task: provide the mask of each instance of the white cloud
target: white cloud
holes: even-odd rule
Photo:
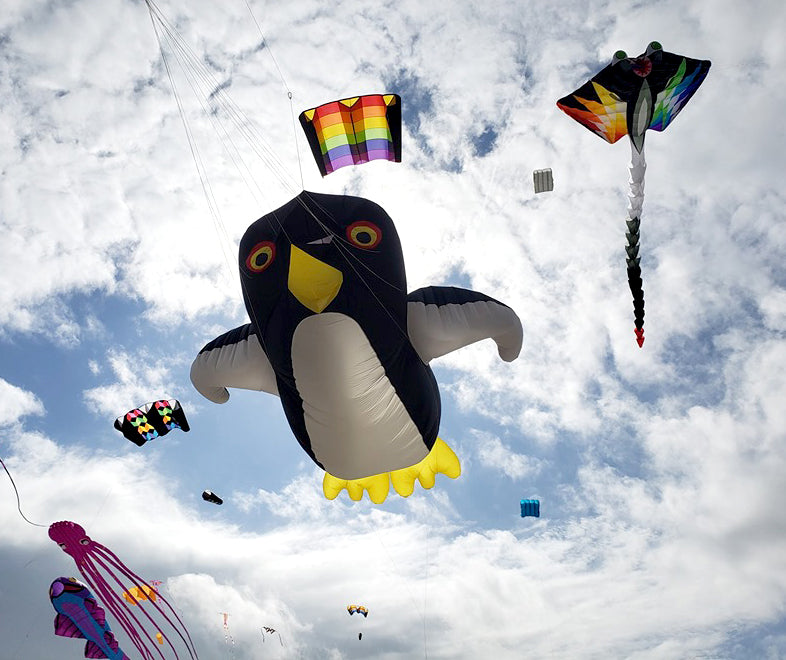
[[[28,415],[41,415],[45,413],[43,405],[39,399],[32,393],[16,386],[0,378],[0,426],[8,426],[16,423],[22,418]]]
[[[171,394],[178,390],[172,379],[171,369],[178,359],[172,354],[163,352],[158,348],[142,349],[132,354],[121,350],[110,350],[107,356],[108,365],[116,379],[114,383],[85,390],[83,394],[85,400],[93,409],[105,414],[117,415],[119,411],[124,411],[151,401],[168,398],[176,398]],[[94,361],[90,368],[94,374],[101,373],[97,365]]]
[[[515,452],[498,438],[490,434],[475,430],[473,434],[477,441],[477,453],[480,464],[486,467],[498,470],[513,480],[518,480],[533,476],[539,473],[542,467],[542,462],[526,455]]]

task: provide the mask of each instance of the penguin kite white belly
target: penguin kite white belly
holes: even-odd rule
[[[423,459],[428,452],[422,436],[386,374],[385,369],[356,320],[342,314],[326,312],[303,320],[295,331],[292,344],[292,365],[296,388],[301,397],[305,424],[316,460],[330,473],[342,479],[357,479],[414,465]],[[371,443],[373,438],[385,438],[384,442]]]

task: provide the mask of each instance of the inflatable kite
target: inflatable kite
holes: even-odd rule
[[[293,433],[304,450],[326,473],[323,483],[324,494],[331,500],[345,487],[354,501],[362,498],[364,488],[375,503],[385,501],[391,480],[398,494],[411,495],[416,477],[424,488],[431,488],[438,471],[454,478],[461,474],[457,457],[437,436],[441,414],[439,389],[429,364],[430,360],[485,338],[493,338],[503,361],[513,361],[520,353],[523,327],[511,308],[482,293],[451,287],[426,287],[407,294],[403,257],[394,223],[380,206],[364,198],[303,192],[284,206],[252,223],[241,240],[239,259],[243,295],[251,323],[229,331],[206,345],[191,365],[191,380],[198,391],[213,402],[224,403],[230,398],[226,387],[239,387],[278,395]]]
[[[80,525],[69,521],[59,521],[49,526],[49,536],[65,552],[74,558],[77,567],[90,588],[100,596],[104,605],[130,638],[143,660],[165,657],[156,645],[165,642],[173,653],[176,660],[180,658],[172,641],[162,633],[160,639],[156,633],[156,643],[139,617],[145,618],[159,633],[165,624],[178,635],[191,660],[199,659],[187,630],[177,614],[165,598],[160,594],[148,600],[150,607],[143,607],[141,602],[137,601],[136,613],[115,591],[107,579],[112,579],[112,585],[119,585],[129,593],[135,588],[148,595],[153,591],[151,586],[125,566],[111,550],[91,539]],[[123,581],[130,581],[132,585],[124,586]],[[107,656],[111,658],[122,658],[126,656]],[[157,601],[167,608],[166,612]]]
[[[693,59],[663,51],[659,42],[652,42],[642,55],[629,59],[624,51],[615,52],[612,63],[575,91],[559,100],[556,105],[571,117],[610,143],[614,143],[627,134],[631,141],[630,188],[627,227],[626,262],[629,286],[633,297],[636,341],[641,348],[644,342],[644,302],[639,253],[639,233],[644,193],[644,177],[646,166],[644,155],[644,139],[646,130],[664,131],[691,98],[705,78],[711,65],[710,61]]]
[[[133,587],[122,593],[124,600],[132,605],[136,605],[140,602],[145,600],[156,601],[157,596],[157,592],[153,586],[143,585],[139,587]]]
[[[50,600],[57,613],[54,622],[54,631],[57,636],[87,639],[84,654],[84,658],[107,658],[111,660],[129,660],[127,655],[121,650],[106,620],[105,613],[86,586],[74,578],[60,577],[52,582],[49,591]]]
[[[174,429],[180,429],[187,433],[190,429],[185,414],[178,400],[159,400],[134,409],[115,420],[114,427],[124,435],[128,440],[140,446],[153,439],[165,435]]]
[[[529,516],[536,517],[540,517],[540,504],[539,500],[535,499],[523,499],[520,501],[521,511],[521,517],[525,517]]]
[[[323,177],[339,168],[380,159],[396,162],[401,162],[401,98],[394,94],[372,94],[333,101],[302,112],[299,118],[315,160]]]
[[[223,505],[223,499],[218,496],[209,490],[205,490],[202,494],[202,499],[208,502],[213,503],[219,505]]]
[[[544,192],[552,191],[554,186],[552,170],[549,168],[544,169],[534,170],[533,177],[534,190],[536,194]]]

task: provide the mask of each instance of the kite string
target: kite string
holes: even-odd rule
[[[259,23],[248,1],[249,0],[245,0],[246,6],[253,20],[262,39],[262,43],[267,50],[276,69],[280,79],[286,91],[289,102],[293,128],[293,138],[295,146],[301,183],[301,188],[305,189],[304,184],[302,166],[297,137],[297,126],[294,109],[292,92],[287,83],[270,46],[266,39]]]
[[[426,542],[426,572],[424,587],[424,593],[423,616],[422,620],[423,626],[424,659],[428,660],[427,641],[427,634],[426,615],[428,612],[428,604],[427,600],[428,594],[429,566],[430,558],[429,554],[431,534],[430,526],[426,525],[426,531],[427,535]]]
[[[32,522],[25,516],[21,509],[21,505],[19,493],[16,485],[12,476],[10,472],[1,458],[0,459],[0,463],[8,476],[10,480],[16,495],[17,503],[17,507],[19,512],[23,519],[31,525],[39,527],[47,528],[49,525],[44,525]]]
[[[170,44],[181,57],[176,59],[206,84],[211,77],[178,33],[166,20],[153,0],[145,0],[165,67],[185,130],[193,160],[195,164],[210,212],[219,234],[229,240],[210,182],[186,117],[185,111],[176,86],[163,45],[159,25],[170,40]],[[271,151],[266,149],[258,150],[260,140],[254,139],[253,130],[247,130],[249,123],[241,111],[227,95],[222,85],[213,81],[210,97],[224,101],[223,106],[236,128],[242,133],[253,150],[268,166],[285,188],[290,186],[282,175],[286,170]],[[337,239],[336,246],[348,264],[352,268],[383,310],[387,313],[400,335],[408,340],[408,333],[397,321],[379,298],[364,276],[356,269],[356,264],[366,269],[373,277],[384,280],[354,257],[350,250],[341,245],[343,237],[334,234]],[[290,99],[290,109],[295,123],[291,92],[271,49],[270,54],[283,85]],[[328,234],[333,234],[308,206],[302,200],[298,199],[305,209]],[[259,24],[246,0],[246,5],[260,33],[263,43],[270,49]],[[231,272],[231,263],[225,249],[224,241],[220,241],[226,262]],[[237,151],[231,138],[224,130],[225,146],[227,142]],[[298,158],[302,188],[303,183],[302,166],[298,148]],[[233,152],[229,152],[230,157],[239,171],[241,171]],[[197,88],[192,84],[192,91],[199,97]],[[205,113],[212,118],[212,113],[203,106]],[[245,181],[253,195],[252,183]],[[275,218],[282,230],[286,233],[280,220]],[[241,276],[241,288],[246,288]],[[259,188],[252,176],[252,182]],[[266,155],[260,151],[270,151]],[[246,165],[246,171],[251,172]]]

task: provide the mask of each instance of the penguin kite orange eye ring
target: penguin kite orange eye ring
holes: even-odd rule
[[[352,245],[365,249],[371,249],[377,246],[381,240],[382,236],[382,232],[377,225],[368,221],[360,221],[350,224],[346,229],[346,236]]]
[[[248,270],[254,273],[261,273],[271,265],[275,258],[276,249],[274,243],[270,241],[262,241],[253,247],[248,256],[245,263]]]

